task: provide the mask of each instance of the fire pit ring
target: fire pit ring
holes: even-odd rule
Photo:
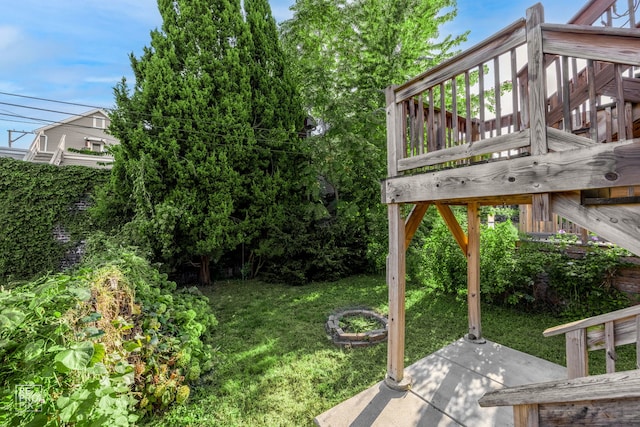
[[[388,322],[386,318],[372,310],[364,309],[349,309],[330,315],[326,324],[327,333],[332,337],[334,344],[343,347],[359,347],[368,346],[386,341],[388,336]],[[363,317],[379,325],[373,329],[355,331],[346,329],[345,322],[349,317],[359,317]]]

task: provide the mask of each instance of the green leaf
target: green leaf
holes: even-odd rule
[[[88,301],[91,297],[91,291],[86,288],[82,288],[70,287],[66,290],[71,294],[81,301]]]
[[[141,349],[142,345],[140,341],[136,341],[132,340],[133,341],[128,341],[124,343],[123,344],[123,348],[128,351],[131,352],[137,351]]]
[[[37,341],[29,343],[25,346],[24,353],[24,357],[27,362],[36,358],[42,354],[44,349],[44,341],[41,339],[37,340]]]
[[[96,363],[102,361],[106,353],[105,346],[101,343],[94,343],[93,347],[94,349],[93,354],[89,363],[90,367]]]
[[[67,423],[71,422],[76,411],[80,405],[80,402],[75,400],[69,400],[68,404],[60,411],[59,416],[62,421]]]
[[[101,313],[97,312],[94,312],[89,315],[84,317],[81,319],[80,320],[81,323],[85,323],[94,322],[102,318],[102,317]]]
[[[1,311],[0,314],[0,329],[13,329],[23,321],[26,316],[22,311],[16,308],[8,308]]]
[[[72,348],[64,350],[55,356],[56,368],[60,372],[68,372],[68,370],[80,370],[86,368],[91,360],[94,352],[93,342],[85,341],[73,345]]]
[[[95,339],[100,337],[104,335],[105,333],[104,331],[95,327],[91,326],[86,328],[85,327],[84,333],[85,331],[86,338]]]

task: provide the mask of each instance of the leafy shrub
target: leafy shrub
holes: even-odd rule
[[[629,300],[620,292],[611,286],[611,279],[621,264],[620,257],[627,252],[614,246],[588,245],[583,254],[576,254],[569,250],[576,239],[573,235],[560,233],[548,242],[530,242],[520,239],[516,228],[509,220],[496,224],[494,228],[481,226],[481,294],[484,301],[504,305],[515,306],[525,309],[541,309],[574,318],[583,318],[628,306]],[[444,222],[440,219],[436,219],[431,230],[425,237],[418,264],[411,264],[411,258],[407,257],[408,275],[431,289],[451,294],[466,295],[466,259]],[[466,218],[458,211],[458,221],[464,226]]]
[[[438,216],[433,222],[432,228],[425,238],[425,242],[420,255],[419,266],[414,266],[419,269],[414,273],[417,280],[433,290],[440,291],[451,294],[456,294],[460,292],[466,292],[466,258],[443,220]],[[455,213],[459,223],[466,227],[466,219],[461,213]]]
[[[107,252],[92,258],[72,275],[59,274],[45,277],[18,287],[0,290],[0,382],[2,387],[0,423],[12,425],[102,425],[125,426],[134,424],[140,416],[153,409],[163,409],[186,400],[191,383],[212,367],[211,348],[202,341],[203,336],[216,322],[209,309],[207,299],[195,289],[180,290],[144,260],[129,250]],[[15,405],[13,389],[20,384],[31,384],[41,391],[36,397],[40,412],[22,412],[10,409]]]

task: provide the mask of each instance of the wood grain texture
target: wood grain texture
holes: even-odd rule
[[[386,179],[383,184],[383,203],[414,203],[422,201],[434,201],[504,196],[553,192],[560,192],[617,186],[627,186],[640,185],[640,170],[637,166],[640,162],[640,140],[629,140],[615,143],[593,145],[577,150],[570,150],[477,165],[454,169]]]
[[[634,29],[622,28],[581,26],[577,25],[541,24],[541,29],[545,54],[563,55],[599,61],[612,62],[637,66],[640,65],[640,51],[638,47],[640,43],[640,32]]]
[[[542,6],[538,4],[527,10],[526,27],[527,35],[528,71],[529,101],[529,114],[530,122],[529,127],[531,131],[531,153],[534,155],[542,154],[547,152],[546,111],[547,106],[546,85],[546,77],[541,26],[544,21],[544,15]]]
[[[587,328],[603,324],[609,321],[614,321],[634,317],[640,315],[640,305],[634,305],[636,306],[628,307],[623,309],[597,316],[595,316],[546,329],[543,333],[543,336],[547,337],[562,334],[570,331]]]
[[[400,118],[398,110],[399,106],[394,103],[394,87],[390,86],[385,89],[386,107],[387,142],[387,166],[388,176],[394,176],[398,175],[397,169],[398,157],[401,154],[397,148],[398,144],[398,140],[402,138],[401,130],[399,130],[397,125],[399,122]]]
[[[440,164],[453,161],[461,160],[481,155],[501,152],[525,147],[529,145],[529,129],[520,132],[474,142],[467,143],[442,150],[435,151],[399,160],[397,167],[399,171],[406,171],[422,167]]]
[[[410,213],[405,221],[405,251],[407,250],[412,239],[424,216],[430,205],[429,203],[417,203],[412,209]]]
[[[439,84],[444,82],[498,56],[524,44],[526,40],[525,27],[525,21],[520,19],[491,37],[468,49],[453,58],[438,65],[408,81],[396,89],[396,102],[400,102]]]
[[[532,384],[501,389],[486,393],[479,401],[480,406],[499,406],[579,402],[591,400],[608,399],[640,398],[640,370],[633,370],[614,373]]]
[[[579,194],[574,193],[553,194],[551,201],[553,212],[582,227],[588,229],[609,241],[616,242],[616,244],[636,254],[640,254],[640,205],[635,204],[627,205],[608,205],[586,206],[581,205]]]
[[[389,251],[387,266],[387,279],[389,298],[387,374],[393,380],[400,383],[404,376],[405,321],[405,280],[406,272],[404,231],[405,225],[401,215],[400,205],[388,205]]]
[[[478,203],[470,203],[467,208],[468,232],[467,240],[468,240],[466,253],[467,261],[467,279],[468,327],[468,332],[471,339],[478,339],[482,338],[481,315],[480,290],[480,216]]]
[[[573,427],[578,426],[601,427],[610,426],[608,427],[636,426],[640,425],[640,411],[638,411],[639,398],[631,398],[629,399],[620,399],[588,400],[577,402],[539,405],[539,422],[540,427]]]

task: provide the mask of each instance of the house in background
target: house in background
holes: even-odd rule
[[[107,113],[101,109],[95,109],[85,113],[76,115],[64,120],[34,130],[35,137],[29,149],[8,148],[0,147],[0,156],[13,158],[38,163],[47,163],[60,166],[73,165],[79,165],[91,167],[108,168],[113,161],[113,157],[106,153],[107,146],[119,144],[118,140],[106,132],[110,122]]]

